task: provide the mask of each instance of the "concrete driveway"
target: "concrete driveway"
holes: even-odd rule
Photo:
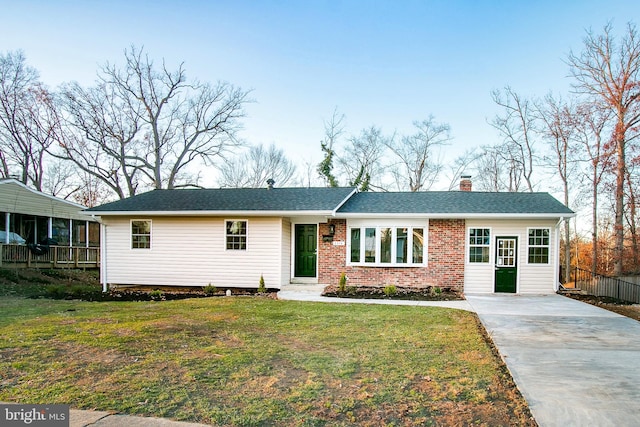
[[[527,401],[534,417],[540,426],[640,426],[640,322],[597,307],[558,295],[530,296],[504,295],[466,295],[467,300],[478,314],[506,363],[518,387]]]

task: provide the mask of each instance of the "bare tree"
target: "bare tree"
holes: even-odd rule
[[[565,206],[570,206],[570,181],[569,176],[575,174],[577,163],[574,158],[576,152],[574,135],[576,131],[576,115],[575,108],[561,99],[555,99],[550,93],[537,106],[542,125],[541,133],[551,148],[552,155],[550,159],[555,169],[555,173],[561,180]],[[564,280],[566,284],[570,279],[571,257],[570,243],[571,239],[569,220],[564,220]]]
[[[387,139],[386,145],[398,158],[400,165],[399,170],[395,169],[396,183],[405,182],[411,192],[429,190],[438,177],[443,168],[437,149],[447,144],[451,140],[449,124],[435,122],[434,116],[430,116],[427,120],[413,122],[418,131],[411,135],[395,138]]]
[[[59,119],[51,94],[39,81],[38,71],[27,65],[23,52],[10,52],[0,57],[0,171],[4,177],[16,175],[22,183],[33,186],[38,190],[42,190],[45,165],[46,150],[56,139],[59,127]]]
[[[75,133],[67,136],[61,145],[62,151],[58,156],[69,158],[85,172],[104,182],[121,198],[136,193],[141,186],[159,189],[198,186],[198,175],[189,168],[200,165],[209,166],[231,146],[240,145],[236,137],[249,93],[222,81],[214,85],[195,81],[188,83],[183,64],[173,71],[163,62],[158,69],[144,51],[133,47],[125,52],[125,64],[122,68],[108,63],[99,71],[97,86],[86,90],[76,84],[67,85],[63,92],[68,119]]]
[[[341,167],[348,179],[350,186],[358,187],[362,191],[367,191],[371,189],[382,190],[386,190],[386,186],[382,181],[385,170],[382,160],[386,146],[390,145],[392,137],[387,137],[383,135],[381,129],[374,126],[362,130],[359,136],[352,136],[349,140],[349,144],[345,149],[343,155],[338,158],[339,163]]]
[[[476,170],[476,166],[480,155],[478,148],[471,148],[473,149],[468,149],[462,154],[455,158],[453,162],[448,165],[448,172],[446,175],[449,182],[448,191],[452,191],[459,188],[460,180],[461,176],[472,171]]]
[[[605,26],[602,34],[597,35],[590,31],[585,38],[583,51],[578,54],[571,52],[568,57],[572,75],[576,79],[575,88],[578,92],[594,98],[613,112],[615,119],[613,138],[616,152],[615,215],[615,250],[614,275],[622,275],[624,246],[624,225],[623,221],[625,205],[624,200],[628,145],[638,134],[636,129],[640,122],[640,40],[634,25],[628,24],[626,33],[618,43],[614,35],[612,25]]]
[[[505,143],[498,152],[507,162],[515,164],[510,170],[520,172],[529,191],[533,191],[532,176],[534,163],[534,142],[533,138],[536,127],[536,118],[533,104],[527,99],[522,97],[507,86],[504,91],[494,90],[492,96],[494,102],[504,110],[502,115],[497,115],[491,123],[500,133]]]
[[[481,151],[474,163],[475,167],[475,171],[477,186],[478,190],[501,192],[501,191],[514,192],[520,191],[523,178],[522,163],[518,161],[509,155],[505,155],[504,147],[501,145],[487,146],[481,147]]]
[[[61,198],[66,199],[72,194],[79,189],[81,185],[77,175],[78,171],[72,163],[56,158],[47,160],[43,180],[43,186],[42,191],[48,194]]]
[[[69,159],[85,174],[90,175],[103,182],[121,199],[136,194],[140,180],[138,172],[141,165],[136,159],[148,149],[149,140],[143,135],[140,104],[121,99],[114,85],[101,81],[94,87],[85,89],[75,82],[62,87],[62,100],[67,120],[64,133],[57,150],[52,150],[51,154],[62,159]]]
[[[296,171],[296,166],[286,156],[283,150],[278,148],[272,143],[267,150],[261,143],[260,145],[250,147],[247,154],[242,154],[230,161],[223,163],[220,168],[221,176],[219,183],[221,187],[238,188],[259,188],[265,186],[268,179],[273,179],[278,186],[285,186],[293,181]]]
[[[599,197],[601,184],[608,167],[611,151],[603,137],[611,115],[610,110],[599,108],[597,104],[589,102],[576,106],[575,127],[575,136],[585,153],[583,160],[587,162],[588,166],[584,176],[590,184],[588,192],[591,199],[592,243],[591,258],[592,271],[597,272],[599,253],[598,235],[599,223]]]

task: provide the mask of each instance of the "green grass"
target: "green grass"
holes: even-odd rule
[[[114,410],[129,414],[165,417],[217,425],[286,425],[295,426],[351,425],[509,425],[530,423],[529,413],[504,368],[483,337],[475,314],[449,309],[372,305],[287,302],[255,297],[211,298],[161,302],[95,302],[34,300],[5,296],[0,302],[0,401],[70,404],[74,408]]]

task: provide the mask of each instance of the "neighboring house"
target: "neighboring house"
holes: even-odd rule
[[[559,226],[575,214],[547,193],[490,193],[469,191],[398,193],[357,192],[354,188],[269,188],[262,189],[226,189],[156,190],[90,209],[86,213],[101,216],[102,246],[101,279],[104,287],[113,286],[203,286],[257,288],[262,275],[268,288],[277,288],[290,283],[337,284],[343,271],[350,285],[440,286],[470,293],[514,292],[519,293],[551,293],[557,289],[559,266]],[[461,189],[470,191],[470,182],[461,182]]]
[[[98,220],[88,216],[82,212],[86,207],[79,204],[51,196],[33,189],[14,179],[0,179],[0,245],[31,245],[32,250],[36,244],[45,242],[49,244],[54,243],[58,246],[81,248],[95,248],[96,255],[100,244],[100,230]],[[19,250],[4,248],[0,260],[6,266],[10,266],[10,261],[19,264],[30,263],[29,251],[25,247]],[[62,261],[71,261],[74,255],[67,250]],[[86,259],[87,255],[86,251],[82,256]]]

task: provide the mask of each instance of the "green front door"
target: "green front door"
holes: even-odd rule
[[[317,225],[296,224],[295,227],[295,240],[296,244],[295,251],[295,277],[316,277],[317,245]]]
[[[495,292],[510,293],[515,293],[517,285],[517,237],[496,237],[496,253],[495,276]]]

